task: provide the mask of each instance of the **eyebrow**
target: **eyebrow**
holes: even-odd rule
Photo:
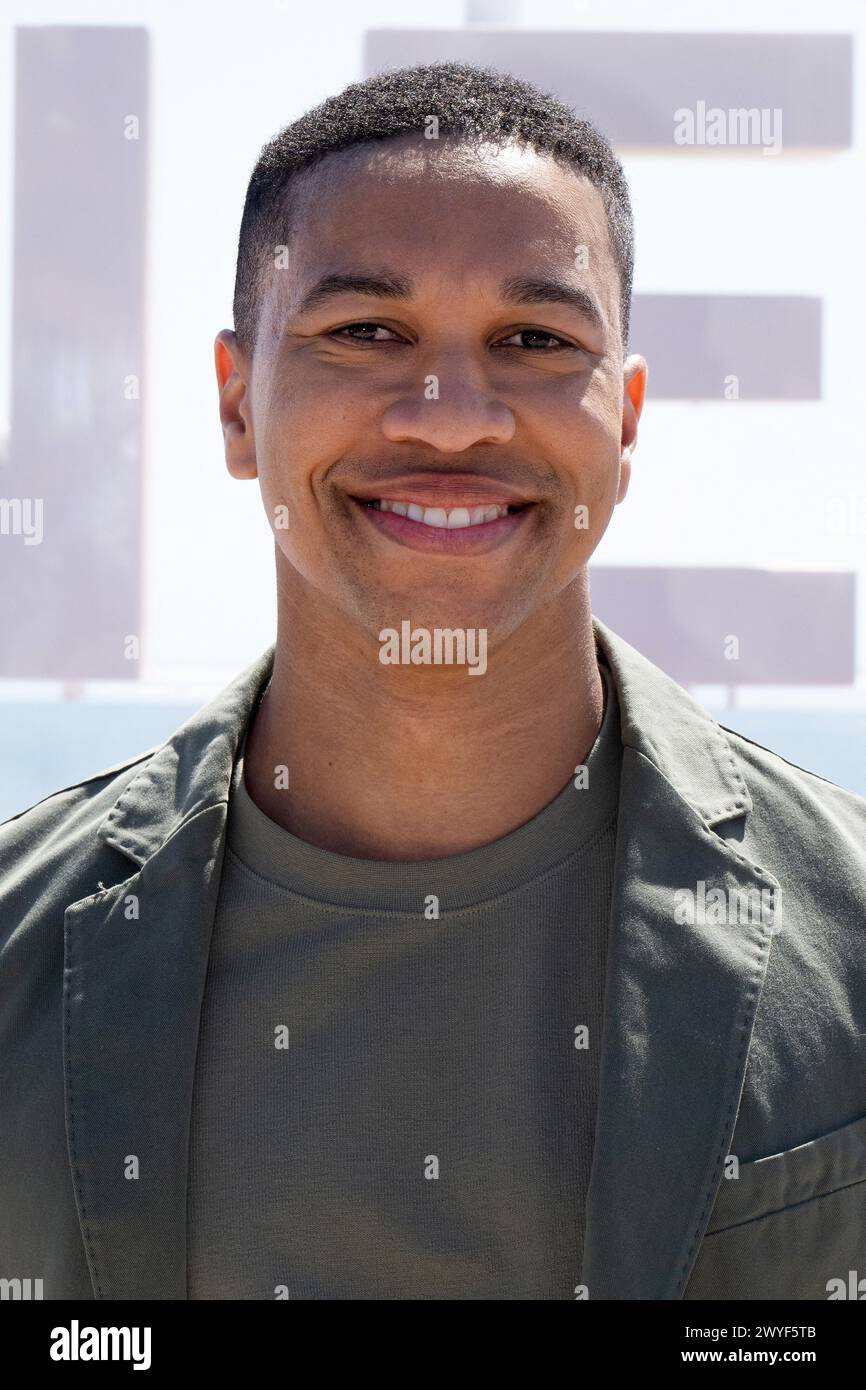
[[[605,327],[605,320],[595,296],[588,290],[555,278],[514,276],[503,282],[501,289],[503,300],[508,303],[519,304],[563,304],[573,309],[591,322],[601,332]]]
[[[414,288],[413,280],[398,274],[385,271],[376,273],[331,273],[320,278],[303,296],[295,311],[298,316],[312,312],[338,296],[352,294],[382,299],[411,300]],[[504,302],[511,304],[563,304],[579,313],[601,332],[605,326],[604,317],[594,295],[586,289],[555,278],[520,276],[511,276],[501,283],[500,292]]]

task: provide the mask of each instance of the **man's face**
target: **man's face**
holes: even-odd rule
[[[601,196],[586,179],[533,151],[400,139],[332,155],[303,179],[284,267],[273,269],[264,297],[252,362],[227,331],[216,340],[222,399],[228,461],[233,475],[257,476],[276,541],[280,583],[341,612],[377,642],[380,629],[401,626],[486,628],[491,650],[572,583],[585,567],[629,483],[629,459],[645,387],[645,364],[638,356],[623,362],[618,278]],[[304,304],[325,276],[388,281],[400,294],[387,294],[383,285],[345,287]],[[577,293],[575,303],[552,301],[527,281],[554,281]]]

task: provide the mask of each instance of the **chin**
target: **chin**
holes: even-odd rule
[[[468,603],[464,594],[461,599],[445,601],[438,597],[408,591],[405,595],[391,595],[380,605],[376,605],[376,617],[371,633],[378,642],[380,632],[386,629],[400,629],[402,622],[408,621],[413,629],[485,632],[488,650],[498,645],[519,626],[525,614],[521,606],[507,600],[492,600],[486,603],[475,598]]]

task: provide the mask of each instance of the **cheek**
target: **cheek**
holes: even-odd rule
[[[318,397],[307,406],[302,399],[293,399],[293,409],[270,415],[263,448],[259,451],[259,474],[262,502],[274,539],[286,578],[291,570],[312,588],[338,602],[345,591],[345,579],[356,568],[345,517],[338,510],[339,504],[323,481],[333,464],[348,452],[349,447],[340,433],[341,419],[322,405]]]
[[[558,431],[550,457],[557,460],[559,469],[567,479],[569,522],[578,540],[600,536],[605,528],[615,502],[619,468],[620,442],[618,421],[614,419],[608,402],[590,402],[586,397],[564,431]]]
[[[280,396],[274,392],[256,417],[256,450],[262,502],[278,543],[287,554],[322,523],[317,517],[319,502],[316,491],[316,482],[340,451],[339,440],[334,435],[335,418],[333,413],[322,407],[321,398],[308,399],[302,389]]]
[[[620,445],[619,422],[608,399],[587,392],[564,433],[557,432],[554,450],[561,470],[568,480],[567,499],[563,508],[557,575],[559,582],[568,582],[587,563],[604,535],[614,510],[618,482]]]

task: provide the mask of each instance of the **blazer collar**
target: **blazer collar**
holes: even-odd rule
[[[227,801],[235,757],[247,723],[273,669],[275,647],[271,646],[227,687],[193,715],[142,765],[97,829],[98,837],[142,865],[187,821],[201,811]]]
[[[749,812],[752,804],[735,751],[719,726],[673,681],[596,619],[595,640],[618,689],[623,751],[595,1142],[587,1203],[582,1282],[591,1298],[681,1299],[706,1227],[734,1130],[773,929],[759,922],[729,928],[683,927],[673,921],[673,893],[701,881],[724,890],[779,887],[778,880],[748,859],[741,841],[728,842],[711,827]],[[67,1129],[73,1184],[94,1293],[97,1298],[186,1298],[188,1147],[199,1026],[222,863],[231,771],[244,728],[273,667],[272,647],[143,764],[100,825],[98,834],[136,864],[130,878],[67,906],[64,925],[64,1063]]]
[[[596,618],[592,619],[597,643],[613,674],[618,693],[623,744],[646,756],[710,827],[752,810],[752,801],[736,757],[722,728],[682,687]]]

